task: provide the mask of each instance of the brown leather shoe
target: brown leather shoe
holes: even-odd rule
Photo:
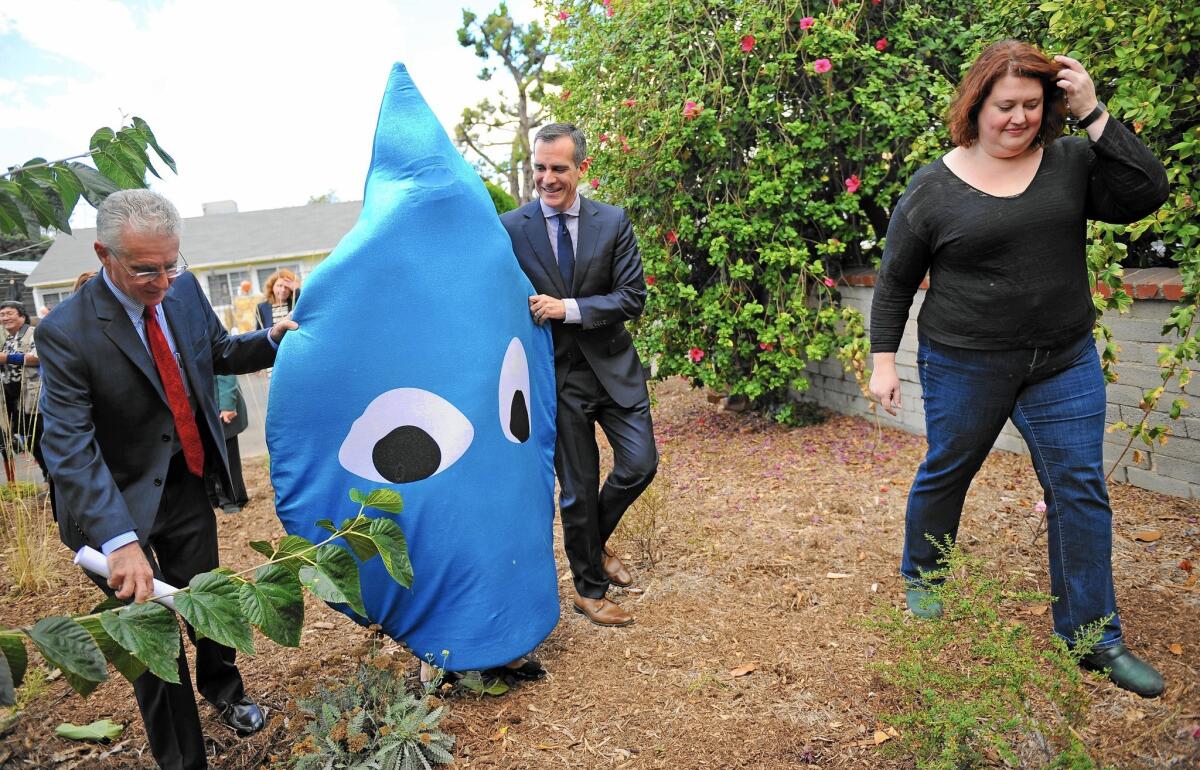
[[[633,623],[634,618],[615,603],[606,598],[594,599],[576,595],[573,604],[575,612],[585,616],[592,624],[605,627],[622,627]]]
[[[632,585],[633,579],[631,574],[612,549],[606,545],[604,549],[603,569],[612,584],[622,588],[626,588]]]

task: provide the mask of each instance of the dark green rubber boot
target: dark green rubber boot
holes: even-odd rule
[[[1120,688],[1130,691],[1144,698],[1158,697],[1164,690],[1164,682],[1160,673],[1153,667],[1136,656],[1121,642],[1112,647],[1086,655],[1080,660],[1080,665],[1087,670],[1104,672],[1109,679]]]
[[[919,587],[908,587],[906,591],[906,602],[909,610],[917,617],[924,619],[935,619],[941,617],[943,610],[942,603],[935,593]]]

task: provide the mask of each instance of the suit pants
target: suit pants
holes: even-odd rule
[[[177,587],[185,587],[195,575],[219,567],[216,519],[208,498],[204,480],[189,473],[181,451],[172,458],[154,526],[143,548],[157,578]],[[205,744],[185,653],[182,645],[177,664],[180,684],[169,684],[147,671],[134,682],[134,689],[152,753],[159,766],[165,770],[197,770],[207,767]],[[202,696],[216,706],[240,700],[244,695],[243,683],[235,664],[235,651],[210,639],[197,639],[193,628],[187,624],[186,630],[196,649],[196,685]],[[107,594],[113,592],[102,584]]]
[[[624,407],[613,401],[588,365],[584,364],[568,371],[558,394],[555,466],[560,486],[560,508],[564,546],[572,572],[577,593],[587,598],[604,598],[610,581],[603,568],[604,546],[627,509],[651,482],[657,470],[658,456],[654,440],[648,397],[631,407]],[[599,423],[613,449],[614,467],[601,488],[599,480],[599,452],[595,436],[595,426]]]

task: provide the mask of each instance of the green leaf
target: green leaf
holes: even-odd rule
[[[67,164],[79,179],[83,187],[83,197],[94,207],[98,207],[107,195],[120,188],[110,179],[88,165],[73,160]]]
[[[372,519],[368,534],[377,549],[387,571],[396,582],[407,588],[412,588],[413,571],[407,548],[405,535],[399,526],[389,518]]]
[[[238,588],[227,576],[206,572],[195,576],[189,583],[189,590],[175,595],[175,604],[178,611],[201,635],[246,654],[254,654],[253,640],[250,625],[242,614],[238,600]]]
[[[401,495],[396,491],[386,488],[378,488],[371,491],[362,503],[367,507],[394,514],[402,512],[403,508],[403,503]]]
[[[108,610],[100,615],[101,626],[119,646],[130,653],[156,676],[165,681],[176,684],[180,683],[177,661],[181,643],[177,618],[171,611],[156,603],[149,602],[139,605],[133,605],[119,612]]]
[[[0,187],[0,232],[15,234],[26,234],[27,229],[24,218],[14,199],[7,191]]]
[[[134,116],[132,119],[133,126],[138,129],[146,139],[147,143],[170,169],[173,173],[178,173],[174,159],[160,147],[149,125],[142,118]]]
[[[91,635],[77,621],[64,617],[52,617],[39,620],[27,634],[50,664],[61,669],[71,686],[82,695],[86,695],[108,677],[107,665],[101,652]]]
[[[92,159],[100,173],[112,180],[120,188],[145,188],[144,175],[144,168],[140,168],[120,151],[115,134],[110,128],[104,127],[94,133],[89,144]]]
[[[378,549],[369,536],[369,529],[372,519],[364,516],[360,516],[356,518],[344,520],[341,527],[342,536],[360,561],[366,561],[378,555]]]
[[[72,740],[99,742],[113,740],[122,734],[124,725],[111,722],[109,719],[92,722],[84,727],[70,723],[60,724],[55,731],[56,735]]]
[[[146,141],[139,129],[132,127],[127,127],[120,130],[116,136],[118,146],[131,161],[150,171],[156,177],[161,180],[161,176],[153,166],[146,151]]]
[[[105,599],[93,607],[89,614],[99,614],[107,610],[111,610],[121,608],[127,606],[130,602],[117,599],[114,597],[106,597]]]
[[[247,619],[262,631],[265,636],[286,647],[299,647],[304,608],[301,583],[295,573],[279,564],[261,566],[255,573],[255,582],[242,583],[238,589],[242,611]]]
[[[249,547],[270,560],[275,554],[275,549],[269,541],[250,541]]]
[[[13,630],[0,630],[0,652],[7,661],[15,687],[20,687],[23,682],[27,666],[27,652],[20,632]]]
[[[147,670],[145,665],[117,643],[104,628],[100,617],[82,617],[77,620],[89,633],[94,639],[105,658],[131,683]]]
[[[21,192],[20,199],[34,214],[39,224],[44,227],[58,227],[62,216],[57,212],[53,202],[36,178],[22,173],[16,179]]]
[[[509,686],[501,678],[493,678],[483,679],[481,675],[475,672],[472,672],[459,680],[459,684],[472,691],[482,695],[500,696],[508,692]]]
[[[315,545],[302,537],[291,535],[287,535],[281,539],[278,546],[269,553],[271,560],[297,574],[304,565],[312,565],[316,563],[316,552]]]
[[[59,195],[64,213],[64,221],[67,227],[61,228],[63,232],[70,234],[69,219],[83,193],[83,184],[76,174],[68,165],[61,163],[56,163],[51,167],[54,177],[54,182]]]
[[[10,708],[15,706],[15,689],[13,675],[7,660],[4,656],[0,655],[0,708]]]
[[[317,526],[333,534],[337,534],[338,530],[331,520],[326,518],[327,519],[321,519],[316,522]]]
[[[301,583],[319,598],[327,602],[346,604],[361,616],[365,616],[366,612],[362,602],[358,568],[353,558],[347,550],[336,545],[328,544],[318,548],[316,564],[304,567],[300,570],[299,577]]]

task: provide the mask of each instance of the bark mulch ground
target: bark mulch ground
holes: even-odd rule
[[[910,768],[913,763],[889,741],[877,747],[873,738],[891,696],[871,666],[886,659],[873,632],[862,623],[876,607],[904,602],[898,571],[907,490],[924,449],[923,439],[839,415],[818,426],[789,429],[754,416],[724,412],[676,380],[659,386],[654,414],[663,460],[659,477],[621,536],[619,550],[634,567],[637,589],[613,594],[637,619],[628,629],[598,629],[570,610],[570,576],[559,547],[562,621],[537,652],[552,675],[498,698],[454,694],[444,728],[456,736],[457,765],[484,768]],[[1114,484],[1114,565],[1119,602],[1130,645],[1164,672],[1169,688],[1160,700],[1143,700],[1103,683],[1089,683],[1091,709],[1081,733],[1095,757],[1119,769],[1200,767],[1200,587],[1184,567],[1200,560],[1200,501],[1176,499]],[[293,651],[259,638],[260,653],[241,662],[250,693],[271,710],[267,730],[239,741],[202,705],[213,768],[258,768],[284,758],[302,730],[292,694],[297,683],[350,675],[368,633],[310,598],[302,648]],[[60,678],[49,683],[0,742],[0,767],[151,768],[130,686],[117,675],[86,700],[74,695]],[[967,497],[960,543],[1026,588],[1049,592],[1044,536],[1036,538],[1041,494],[1027,457],[997,452],[989,458]],[[280,535],[265,467],[254,461],[246,466],[253,502],[241,515],[220,517],[223,563],[240,569],[258,563],[246,542]],[[71,564],[64,549],[58,586],[36,595],[17,594],[0,582],[0,624],[28,624],[46,615],[88,610],[99,595]],[[59,722],[85,724],[103,717],[129,725],[114,746],[73,744],[53,734]],[[1048,611],[1020,618],[1044,639],[1051,629]],[[1146,531],[1160,535],[1150,543],[1133,537]]]

